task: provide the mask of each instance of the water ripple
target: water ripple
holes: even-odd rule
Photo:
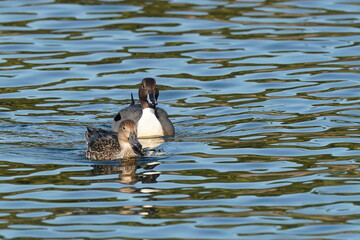
[[[0,6],[0,98],[0,157],[0,209],[1,237],[8,239],[23,238],[140,238],[153,239],[166,238],[189,239],[275,239],[300,239],[309,238],[356,239],[360,236],[358,216],[359,143],[359,27],[359,7],[356,1],[333,0],[329,1],[197,1],[179,0],[134,2],[130,1],[96,0],[92,1],[28,0],[24,1],[1,1]],[[156,77],[160,91],[159,103],[169,114],[176,127],[176,135],[158,148],[165,155],[144,157],[136,161],[115,161],[103,162],[89,161],[84,158],[84,128],[90,125],[108,127],[116,111],[130,103],[130,92],[136,95],[140,80],[145,77]]]

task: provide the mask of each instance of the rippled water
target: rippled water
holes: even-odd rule
[[[359,41],[360,5],[356,0],[296,1],[169,0],[165,1],[95,0],[88,1],[46,0],[0,0],[0,130],[0,192],[0,236],[5,239],[55,238],[187,239],[358,239],[360,235],[360,204],[359,85],[360,46]],[[160,91],[159,105],[169,112],[177,133],[159,147],[165,155],[141,158],[136,162],[98,162],[86,160],[84,156],[85,143],[84,136],[85,126],[109,127],[115,113],[130,102],[130,93],[135,93],[143,77],[156,77]]]

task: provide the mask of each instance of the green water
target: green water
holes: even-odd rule
[[[298,1],[169,0],[165,1],[96,0],[86,1],[46,0],[0,0],[0,238],[7,239],[358,239],[360,235],[360,181],[359,174],[360,152],[359,41],[360,5],[356,0]],[[159,105],[169,113],[176,129],[175,138],[168,138],[157,148],[163,155],[142,158],[137,161],[121,161],[100,162],[85,160],[85,126],[109,128],[115,113],[130,103],[130,93],[136,94],[141,78],[155,77],[160,90]]]

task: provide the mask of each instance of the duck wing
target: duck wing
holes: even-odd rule
[[[115,152],[120,151],[120,147],[118,141],[117,134],[114,132],[98,128],[93,128],[87,127],[87,131],[85,134],[85,138],[88,144],[88,149],[89,151],[98,152]]]
[[[155,113],[158,119],[162,126],[164,133],[165,136],[173,136],[175,132],[175,130],[173,124],[170,120],[167,113],[164,109],[160,108],[156,108],[155,111]]]
[[[117,132],[120,124],[122,120],[128,119],[133,121],[136,123],[138,122],[142,115],[142,108],[140,104],[135,104],[135,102],[132,95],[132,102],[129,106],[125,108],[120,110],[115,116],[112,125],[112,131]]]

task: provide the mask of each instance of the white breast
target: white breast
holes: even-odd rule
[[[137,130],[138,134],[137,134],[139,138],[144,137],[149,137],[164,136],[163,130],[161,124],[157,118],[155,114],[155,110],[151,108],[144,108],[142,112],[142,116],[138,122],[137,125]]]

